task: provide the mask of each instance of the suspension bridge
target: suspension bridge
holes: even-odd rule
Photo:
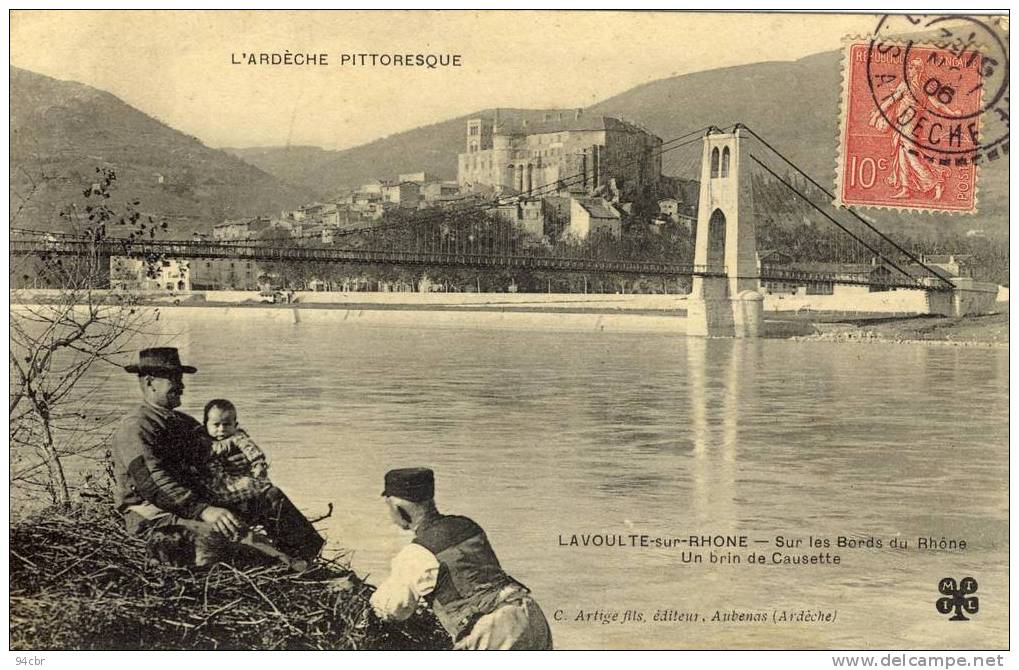
[[[746,125],[737,124],[726,128],[701,128],[663,143],[660,154],[701,142],[700,186],[694,260],[623,257],[609,246],[581,252],[529,244],[518,236],[480,229],[454,230],[446,223],[455,215],[482,213],[524,201],[565,192],[585,178],[580,174],[487,202],[421,213],[404,221],[354,230],[335,230],[333,244],[281,244],[268,241],[215,241],[102,237],[93,238],[12,228],[11,255],[81,256],[86,255],[189,259],[225,259],[259,262],[390,265],[394,266],[520,270],[569,273],[592,273],[671,278],[690,277],[693,283],[692,300],[733,301],[748,291],[758,291],[762,282],[782,282],[787,284],[866,286],[877,292],[903,288],[950,295],[957,290],[956,280],[928,265],[851,208],[833,208],[833,195],[772,144]],[[821,271],[761,266],[758,260],[752,193],[751,167],[768,176],[851,240],[881,262],[885,272]],[[806,194],[788,178],[789,170],[826,199]],[[395,239],[387,233],[412,227],[414,232]],[[360,234],[361,244],[343,243]]]
[[[218,259],[259,262],[323,263],[490,269],[517,269],[553,272],[594,273],[675,278],[696,276],[717,277],[729,276],[725,265],[678,263],[637,260],[602,259],[582,256],[559,256],[553,254],[477,252],[470,241],[463,242],[460,251],[452,241],[433,250],[409,250],[354,248],[330,245],[280,246],[250,242],[220,242],[185,240],[134,240],[111,238],[96,241],[81,237],[12,229],[9,252],[15,256],[81,256],[91,254],[107,257],[119,256],[143,258]],[[871,286],[885,290],[899,288],[922,288],[926,290],[952,290],[947,283],[921,284],[911,275],[865,278],[854,272],[815,272],[768,268],[754,275],[758,280],[793,283]]]

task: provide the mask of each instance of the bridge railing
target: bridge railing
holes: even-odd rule
[[[482,267],[577,272],[595,272],[676,276],[728,276],[727,267],[719,264],[694,265],[661,261],[608,259],[586,256],[573,256],[480,253],[463,250],[413,250],[347,248],[332,246],[276,246],[246,242],[217,242],[186,240],[138,240],[109,238],[96,242],[86,239],[54,236],[42,238],[18,236],[10,240],[11,255],[44,254],[131,256],[138,257],[162,256],[197,259],[221,258],[258,261],[322,262]],[[933,277],[896,277],[859,273],[817,272],[768,268],[761,272],[760,279],[801,284],[838,284],[930,290],[949,290],[949,286]]]
[[[924,278],[881,276],[852,272],[813,272],[807,271],[772,269],[763,270],[759,279],[766,281],[782,281],[790,283],[807,284],[836,284],[870,286],[885,288],[904,288],[941,290],[943,283],[930,278]]]
[[[691,265],[656,261],[607,259],[543,255],[475,253],[466,251],[409,251],[386,249],[364,249],[329,246],[276,246],[236,242],[215,242],[180,240],[147,240],[108,239],[97,242],[87,240],[62,238],[49,240],[31,239],[15,239],[11,241],[11,253],[15,255],[36,254],[78,255],[93,254],[136,257],[159,256],[199,259],[227,258],[231,259],[261,261],[322,262],[483,267],[561,271],[687,276],[691,274]]]
[[[728,276],[727,266],[718,264],[697,264],[692,266],[692,274],[703,276]]]

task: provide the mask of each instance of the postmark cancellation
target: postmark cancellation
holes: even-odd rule
[[[843,63],[841,111],[835,206],[861,206],[952,213],[975,213],[979,154],[981,146],[982,52],[973,49],[960,53],[934,46],[856,38],[846,41]]]

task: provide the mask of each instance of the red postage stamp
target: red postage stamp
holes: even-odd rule
[[[835,204],[967,213],[976,212],[977,165],[974,159],[980,149],[980,129],[982,85],[981,54],[977,49],[956,50],[913,44],[895,44],[862,40],[848,44],[843,74],[842,110]]]

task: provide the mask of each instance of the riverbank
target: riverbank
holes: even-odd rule
[[[993,314],[955,318],[929,315],[904,317],[887,317],[878,315],[850,317],[844,315],[819,313],[799,317],[810,322],[814,332],[809,334],[793,336],[793,339],[858,342],[886,342],[951,346],[1007,347],[1009,340],[1009,304],[998,302]]]
[[[179,296],[147,296],[146,307],[162,312],[200,318],[221,318],[266,319],[276,322],[319,324],[354,323],[384,327],[419,327],[457,329],[528,330],[577,333],[586,332],[686,334],[686,295],[668,294],[647,295],[643,294],[380,293],[296,293],[294,302],[273,304],[259,302],[257,292],[213,291]],[[841,312],[805,309],[794,311],[766,309],[764,314],[766,337],[834,341],[863,341],[982,346],[1008,346],[1008,302],[997,302],[994,314],[956,318],[889,312]],[[18,299],[45,302],[49,293],[43,291],[19,294]]]
[[[281,566],[247,562],[218,563],[206,569],[175,568],[148,562],[144,542],[125,533],[121,519],[112,510],[112,501],[85,503],[63,513],[48,510],[13,523],[10,534],[10,649],[18,650],[163,650],[219,649],[242,650],[445,649],[451,644],[432,617],[419,615],[397,625],[383,625],[368,616],[370,588],[348,570],[341,557],[317,560],[307,572],[296,574]]]

